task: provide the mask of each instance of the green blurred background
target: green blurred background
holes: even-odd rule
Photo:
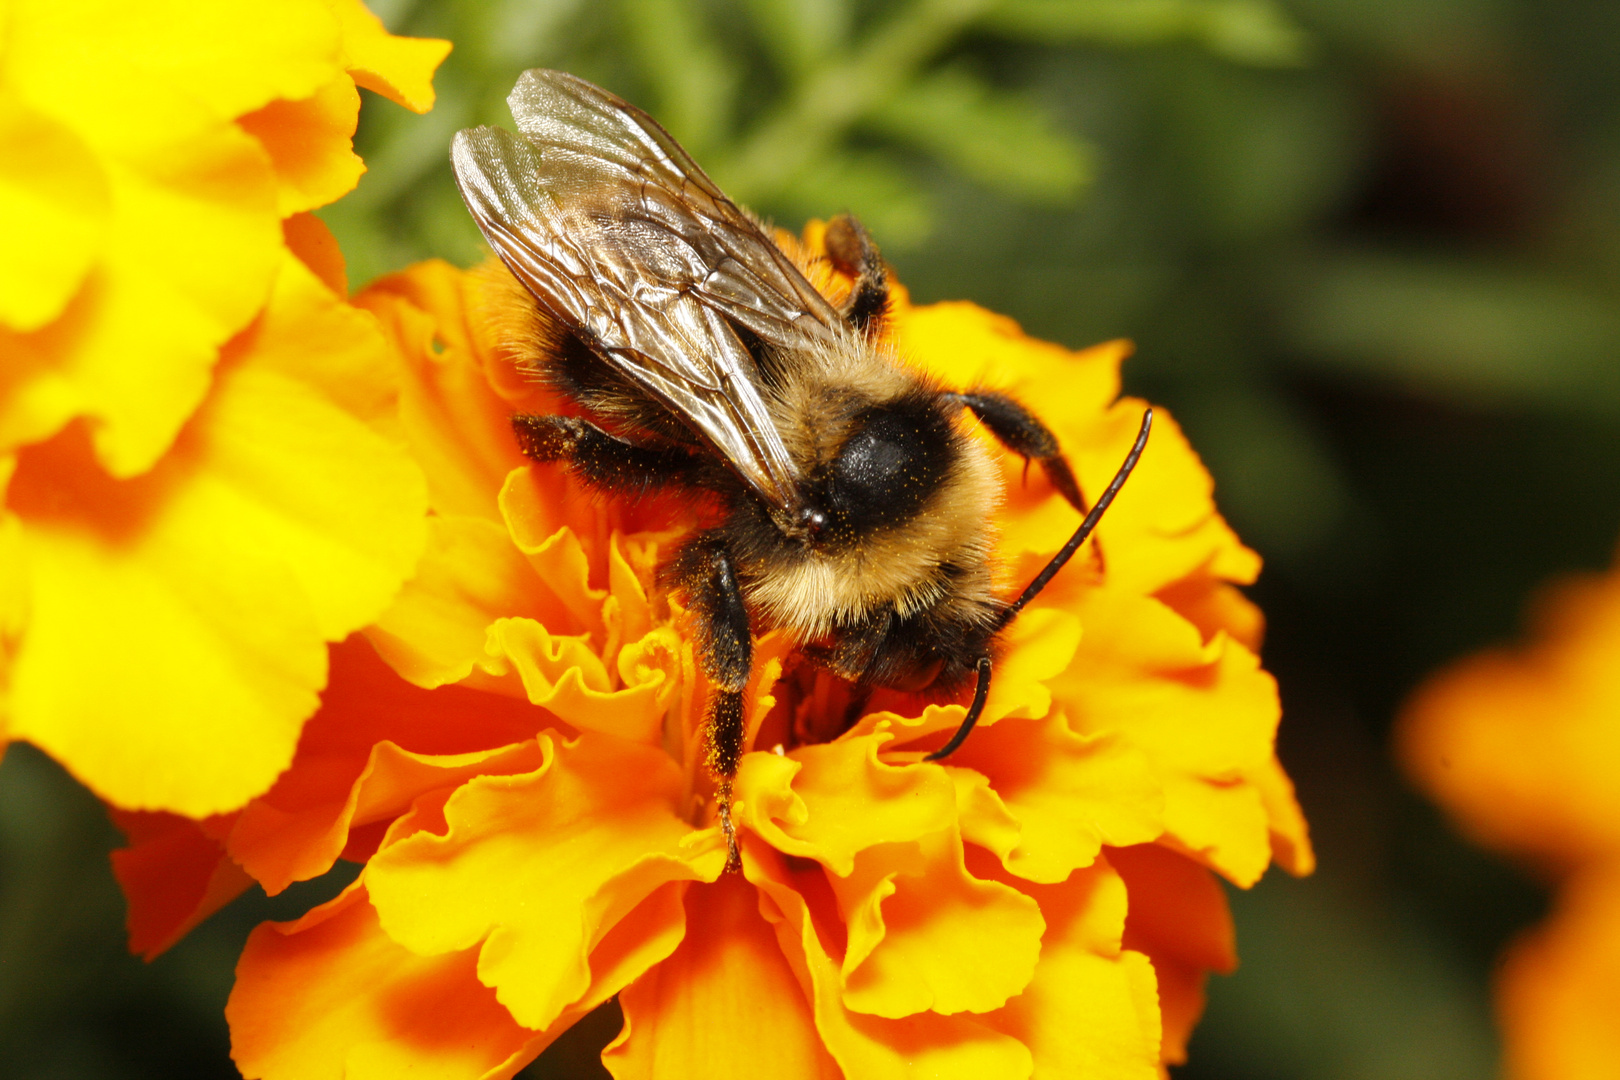
[[[1528,592],[1552,575],[1607,566],[1620,524],[1620,4],[1596,0],[389,0],[372,4],[394,31],[453,39],[435,111],[422,118],[369,98],[357,143],[372,168],[355,193],[327,212],[357,283],[423,256],[475,262],[480,243],[454,192],[444,154],[452,131],[475,122],[507,123],[502,98],[522,68],[562,66],[619,92],[658,116],[731,194],[786,225],[848,209],[863,217],[917,299],[972,298],[1072,347],[1123,335],[1139,342],[1126,387],[1171,407],[1214,473],[1221,508],[1269,564],[1253,594],[1271,618],[1265,660],[1281,681],[1286,712],[1280,748],[1314,829],[1323,868],[1304,882],[1273,874],[1250,893],[1233,893],[1244,967],[1216,981],[1182,1080],[1463,1080],[1497,1072],[1487,983],[1500,946],[1544,912],[1547,894],[1527,875],[1469,847],[1398,776],[1388,756],[1389,726],[1404,695],[1438,664],[1515,633]],[[0,1075],[17,1078],[233,1076],[221,1012],[237,950],[258,919],[293,915],[343,882],[312,881],[273,901],[248,896],[150,966],[127,957],[106,852],[117,840],[95,803],[40,754],[20,745],[0,765]],[[526,1075],[586,1076],[616,1020],[604,1014],[577,1030]]]

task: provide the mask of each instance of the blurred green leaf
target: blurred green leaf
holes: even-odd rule
[[[988,26],[1002,33],[1048,43],[1089,42],[1117,46],[1144,46],[1184,40],[1200,43],[1222,56],[1239,62],[1269,66],[1292,66],[1304,63],[1309,54],[1309,36],[1277,5],[1266,0],[1003,0],[988,17]]]
[[[1041,104],[1028,96],[1000,92],[961,67],[951,67],[919,78],[875,109],[868,122],[871,126],[898,141],[909,143],[936,155],[971,179],[1015,196],[1045,202],[1060,202],[1074,195],[1095,170],[1090,149],[1059,130]]]
[[[849,0],[747,0],[748,8],[765,46],[778,66],[795,76],[802,77],[833,53],[834,49],[846,42],[850,34],[851,14]]]
[[[1473,406],[1501,406],[1520,400],[1558,409],[1620,415],[1620,298],[1545,270],[1476,260],[1422,258],[1392,253],[1358,253],[1329,258],[1295,277],[1285,291],[1284,327],[1294,346],[1312,359]]]
[[[908,171],[886,154],[850,152],[830,156],[822,165],[779,193],[778,201],[796,217],[783,224],[796,229],[799,217],[826,218],[843,211],[853,212],[886,247],[903,248],[914,245],[928,234],[934,214],[933,202]]]
[[[732,122],[732,112],[740,77],[732,57],[721,48],[697,4],[683,0],[620,0],[619,24],[638,62],[638,67],[654,94],[653,100],[641,103],[700,160],[722,141]]]
[[[1217,480],[1217,501],[1248,542],[1270,558],[1301,559],[1325,548],[1351,516],[1351,497],[1337,463],[1319,433],[1293,405],[1256,379],[1206,388],[1178,409],[1178,418],[1195,434],[1199,451]]]
[[[490,56],[504,61],[533,64],[531,58],[542,55],[554,48],[566,25],[576,17],[584,6],[586,0],[500,0],[489,6],[485,47]]]

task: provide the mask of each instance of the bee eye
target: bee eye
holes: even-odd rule
[[[947,422],[928,400],[898,402],[869,409],[855,418],[852,430],[827,473],[823,497],[829,536],[843,540],[853,539],[870,529],[902,522],[915,514],[938,486],[947,469],[951,453],[950,430]]]

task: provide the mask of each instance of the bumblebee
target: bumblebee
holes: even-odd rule
[[[694,615],[699,661],[714,687],[705,721],[706,751],[731,870],[740,866],[730,797],[745,738],[743,690],[751,673],[755,627],[787,629],[809,659],[856,685],[952,696],[975,682],[972,703],[954,736],[927,757],[936,761],[960,747],[984,708],[1000,631],[1084,543],[1143,451],[1153,416],[1149,410],[1127,460],[1094,506],[1088,507],[1052,432],[1028,409],[1004,393],[950,390],[898,362],[884,338],[889,289],[884,262],[864,229],[847,214],[828,223],[826,254],[854,285],[837,307],[815,289],[757,220],[726,197],[659,124],[624,100],[565,72],[530,70],[507,99],[519,133],[486,126],[459,131],[450,152],[460,192],[487,241],[534,301],[539,374],[584,416],[516,415],[512,422],[522,453],[539,462],[562,462],[590,487],[624,496],[680,488],[716,504],[715,523],[683,540],[661,570]],[[993,589],[991,513],[999,501],[1000,478],[988,451],[969,434],[968,412],[1009,450],[1033,461],[1085,519],[1067,544],[1019,597],[1008,603]]]

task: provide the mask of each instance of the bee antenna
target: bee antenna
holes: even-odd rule
[[[1137,464],[1145,448],[1152,425],[1153,411],[1149,407],[1144,413],[1139,431],[1131,449],[1110,483],[1071,538],[1027,587],[1020,596],[1003,610],[997,621],[997,629],[1003,627],[1047,585],[1089,537]],[[977,681],[973,700],[958,729],[943,747],[925,756],[925,761],[937,761],[953,753],[963,744],[978,721],[987,701],[991,675],[992,662],[990,657],[981,657],[977,663]]]
[[[998,620],[998,628],[1004,626],[1038,594],[1066,564],[1090,536],[1137,464],[1146,446],[1153,420],[1153,410],[1149,407],[1144,413],[1139,431],[1130,451],[1106,489],[1066,544],[1052,558],[1046,566],[1030,583],[1019,596],[1002,611]]]

